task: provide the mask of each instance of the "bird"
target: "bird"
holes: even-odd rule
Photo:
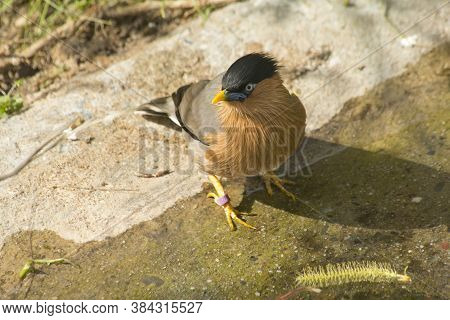
[[[241,213],[231,205],[230,200],[220,179],[258,176],[262,177],[268,195],[273,195],[272,184],[294,201],[296,197],[283,186],[293,181],[280,178],[274,173],[295,151],[304,139],[306,124],[306,110],[297,95],[289,92],[284,84],[280,71],[281,67],[278,61],[268,53],[254,52],[241,57],[231,64],[228,69],[210,80],[202,80],[182,86],[170,95],[154,99],[138,107],[134,112],[148,119],[168,118],[177,128],[182,130],[199,168],[206,173],[215,190],[206,195],[225,210],[226,220],[231,230],[236,230],[236,223],[251,229],[257,229],[242,218],[245,213]]]

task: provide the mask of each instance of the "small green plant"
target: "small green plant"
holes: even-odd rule
[[[6,115],[12,114],[17,112],[20,111],[23,106],[23,100],[19,97],[7,94],[7,95],[0,96],[0,118],[1,118]]]
[[[23,100],[19,96],[13,95],[13,93],[15,89],[23,84],[23,79],[18,79],[20,80],[16,80],[11,88],[8,93],[6,93],[2,90],[0,88],[0,93],[4,95],[0,95],[0,118],[4,117],[3,116],[12,114],[17,112],[21,110],[23,106]]]
[[[367,282],[380,283],[407,283],[411,282],[411,278],[406,273],[406,267],[404,275],[396,273],[392,266],[386,263],[371,262],[365,261],[363,262],[348,262],[334,265],[328,264],[325,268],[321,267],[315,269],[307,268],[302,274],[297,277],[297,283],[302,286],[307,287],[315,287],[319,288],[345,284],[348,283]]]
[[[24,266],[20,271],[19,274],[19,278],[20,280],[24,280],[28,274],[32,272],[36,272],[35,265],[38,264],[50,265],[55,264],[67,264],[74,265],[73,263],[68,260],[63,258],[58,258],[60,259],[31,259],[26,262]]]
[[[196,4],[194,8],[198,16],[199,15],[202,19],[204,23],[209,17],[211,13],[214,9],[214,7],[210,5],[203,5],[203,6],[198,2],[196,2]]]
[[[98,4],[104,0],[31,0],[22,5],[25,9],[23,12],[21,9],[21,15],[23,14],[24,21],[22,35],[25,41],[24,44],[32,42],[38,39],[59,26],[65,23],[68,19],[76,20],[80,18],[86,10]],[[9,0],[5,2],[1,1],[0,12],[5,11],[14,12],[19,9],[14,9],[13,5],[14,1]]]
[[[166,17],[165,4],[166,6],[166,0],[161,0],[160,3],[161,1],[160,8],[160,12],[161,18],[165,19]]]

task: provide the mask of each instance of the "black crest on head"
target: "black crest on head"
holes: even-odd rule
[[[251,53],[240,58],[231,65],[222,78],[222,89],[226,89],[229,91],[242,91],[248,83],[258,83],[263,80],[272,77],[278,70],[278,65],[276,60],[268,55],[263,53]]]

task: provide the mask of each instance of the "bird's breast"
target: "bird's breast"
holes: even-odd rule
[[[258,117],[253,118],[240,114],[232,115],[223,124],[220,132],[216,134],[210,142],[210,146],[206,153],[206,163],[205,170],[210,173],[227,177],[252,176],[262,174],[276,169],[282,165],[294,152],[304,136],[306,115],[301,104],[302,110],[291,108],[282,114],[275,112],[262,114]]]

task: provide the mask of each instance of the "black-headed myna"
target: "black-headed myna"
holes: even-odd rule
[[[272,194],[272,183],[295,201],[295,196],[284,188],[282,184],[288,181],[278,178],[272,171],[277,169],[292,155],[304,137],[306,122],[306,112],[301,102],[295,94],[290,94],[284,85],[279,73],[279,67],[277,61],[268,55],[260,53],[253,53],[241,57],[230,66],[228,70],[212,80],[204,80],[181,87],[169,97],[158,98],[138,108],[135,112],[146,116],[167,117],[184,131],[198,163],[203,171],[207,172],[216,192],[208,194],[216,203],[224,208],[229,226],[234,231],[236,222],[253,229],[255,228],[239,218],[240,213],[230,205],[230,201],[218,177],[227,177],[262,176],[268,193]]]

